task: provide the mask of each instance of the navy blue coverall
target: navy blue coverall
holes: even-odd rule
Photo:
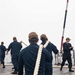
[[[53,60],[52,52],[54,52],[54,54],[57,54],[58,52],[58,50],[56,46],[50,42],[49,43],[46,48],[51,55]],[[46,62],[45,68],[46,66],[45,75],[52,75],[53,71],[52,65],[52,61],[50,62]],[[47,41],[42,41],[41,45],[42,43],[44,45],[46,42]]]
[[[18,75],[23,75],[23,67],[25,67],[25,75],[33,75],[35,64],[37,56],[39,46],[36,44],[30,44],[29,46],[25,48],[20,52],[19,63],[19,70]],[[52,57],[50,53],[45,49],[43,49],[42,54],[41,60],[40,64],[39,71],[38,75],[45,75],[45,62],[51,62],[52,61]]]
[[[0,45],[0,60],[3,65],[4,65],[5,54],[6,48],[4,45]]]
[[[72,61],[71,56],[71,52],[70,51],[74,48],[69,48],[72,47],[70,43],[65,43],[67,42],[63,43],[63,54],[61,66],[62,68],[64,66],[66,59],[68,62],[68,66],[70,71],[72,67]]]
[[[15,41],[14,41],[11,43],[10,44],[8,48],[8,51],[11,50],[12,64],[14,65],[14,69],[17,70],[18,68],[18,59],[20,51],[22,47],[22,46],[19,42]]]

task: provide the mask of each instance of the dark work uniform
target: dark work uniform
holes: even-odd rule
[[[19,42],[15,41],[11,43],[10,44],[8,48],[8,51],[11,50],[12,64],[14,65],[14,69],[17,70],[18,66],[18,59],[20,51],[22,47],[22,46]]]
[[[23,65],[25,68],[25,75],[33,75],[35,64],[37,56],[37,54],[39,46],[36,44],[30,44],[29,46],[25,48],[20,52],[19,63],[19,70],[18,75],[23,75]],[[40,64],[39,71],[38,75],[45,75],[45,60],[47,62],[51,62],[52,60],[51,54],[45,49],[43,49],[42,54],[41,60]]]
[[[47,46],[46,48],[51,55],[53,60],[52,52],[54,52],[54,54],[57,54],[58,52],[58,50],[56,46],[50,42]],[[52,61],[50,62],[46,62],[46,64],[45,67],[46,65],[45,75],[52,75],[53,71],[52,65]],[[42,44],[44,45],[46,42],[47,41],[43,41]]]
[[[71,44],[69,43],[65,43],[67,42],[63,43],[63,54],[61,66],[62,68],[64,65],[66,60],[67,60],[69,64],[68,65],[70,71],[72,67],[72,66],[71,53],[69,52],[73,49],[71,48],[70,50]]]
[[[4,65],[5,54],[6,48],[4,45],[0,45],[0,60],[3,65]]]

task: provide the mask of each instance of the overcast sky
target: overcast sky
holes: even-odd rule
[[[48,37],[50,41],[56,45],[58,49],[60,49],[60,45],[62,33],[63,27],[64,18],[66,6],[66,1],[68,0],[0,0],[0,42],[3,41],[4,41],[6,46],[8,47],[9,44],[12,40],[13,36],[16,36],[19,42],[20,40],[24,41],[27,44],[29,44],[28,39],[28,34],[32,31],[36,31],[39,36],[43,33],[45,33]],[[66,22],[65,32],[64,37],[64,42],[66,37],[70,37],[71,39],[70,43],[71,42],[74,47],[75,45],[75,31],[74,33],[75,29],[75,0],[69,0],[68,10]],[[40,44],[40,41],[39,42]]]

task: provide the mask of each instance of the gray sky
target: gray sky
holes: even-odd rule
[[[68,0],[0,0],[0,41],[4,41],[6,46],[8,46],[11,41],[12,41],[12,37],[15,36],[17,37],[18,41],[22,40],[27,44],[29,44],[28,39],[28,34],[32,31],[36,31],[39,36],[43,33],[45,33],[48,37],[51,42],[55,44],[58,48],[59,49],[60,49],[60,45],[62,33],[64,18],[65,11],[66,7],[66,1]],[[75,28],[75,9],[74,11],[75,7],[75,0],[69,0],[69,3],[67,17],[65,31],[64,40],[64,42],[66,37],[70,37],[71,38],[71,42],[74,47],[75,45],[75,32],[74,34]],[[39,42],[40,44],[40,41]]]

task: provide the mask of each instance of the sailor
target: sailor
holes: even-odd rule
[[[30,45],[25,48],[20,52],[19,61],[19,65],[18,69],[19,69],[18,75],[23,75],[23,66],[25,69],[25,75],[33,75],[36,61],[39,47],[38,43],[37,45],[39,38],[38,40],[38,36],[36,32],[31,32],[31,34],[30,32],[28,36],[28,40],[30,44]],[[52,58],[50,53],[45,49],[43,49],[42,52],[41,63],[40,61],[39,68],[38,75],[45,75],[45,62],[49,62],[52,61]],[[38,62],[39,62],[39,61],[38,60]]]
[[[19,42],[18,42],[16,37],[13,37],[13,42],[10,43],[8,47],[8,51],[12,50],[11,51],[12,63],[14,67],[14,72],[11,73],[13,74],[17,74],[18,68],[18,59],[20,51],[22,47],[21,43]]]
[[[4,42],[1,42],[0,49],[0,61],[3,66],[2,68],[5,68],[5,61],[4,63],[5,55],[6,47],[4,46]]]
[[[42,41],[41,44],[43,44],[44,46],[51,55],[53,60],[52,52],[54,52],[54,54],[57,54],[58,53],[58,50],[57,47],[52,43],[50,41],[49,42],[47,36],[45,34],[43,34],[40,36],[40,40]],[[53,72],[53,68],[52,68],[52,61],[51,62],[46,62],[45,68],[47,68],[45,69],[45,75],[52,75]],[[47,44],[46,44],[47,43]],[[46,46],[45,45],[46,45]]]
[[[71,56],[71,52],[73,49],[72,45],[70,45],[72,44],[68,42],[70,42],[70,38],[68,36],[66,39],[66,42],[63,43],[63,55],[62,53],[63,57],[62,55],[62,61],[60,71],[62,71],[62,69],[67,59],[68,62],[69,72],[74,72],[74,70],[72,70],[72,61]]]

